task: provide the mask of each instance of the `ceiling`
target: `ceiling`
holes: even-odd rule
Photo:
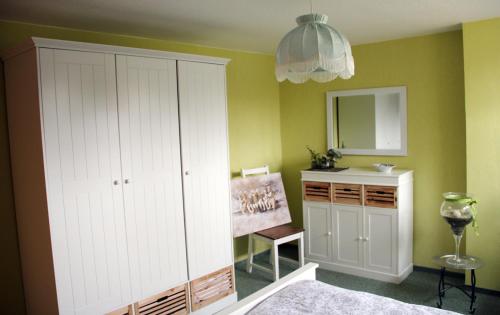
[[[310,12],[309,0],[0,0],[0,19],[21,21],[89,30],[159,38],[216,47],[267,53],[273,53],[284,34],[295,26],[295,17]],[[459,29],[462,22],[485,19],[500,16],[500,0],[313,0],[313,11],[329,15],[329,24],[343,33],[354,45]]]

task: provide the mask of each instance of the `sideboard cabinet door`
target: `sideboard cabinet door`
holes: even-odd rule
[[[304,216],[304,222],[306,235],[305,236],[305,250],[307,258],[324,261],[331,261],[332,253],[332,230],[331,226],[332,222],[332,217],[331,204],[319,202],[303,202]]]
[[[392,273],[396,273],[397,253],[397,209],[376,208],[366,207],[364,218],[364,246],[365,268],[371,270]]]
[[[117,55],[118,104],[122,166],[122,175],[130,266],[133,296],[135,300],[143,299],[166,289],[187,282],[187,274],[180,153],[177,90],[176,64],[174,60]]]
[[[332,206],[333,210],[333,226],[334,235],[333,237],[334,245],[333,262],[349,266],[361,267],[363,264],[363,249],[362,245],[363,225],[363,207],[354,206],[340,205],[335,204]]]
[[[95,53],[41,48],[39,53],[42,102],[44,154],[53,260],[60,314],[101,314],[130,300],[130,285],[121,186],[112,184],[121,177],[116,94],[115,59],[113,54]]]
[[[182,150],[183,179],[189,276],[194,279],[228,266],[233,264],[231,224],[227,127],[225,73],[225,67],[220,65],[182,61],[178,61],[179,106],[180,110],[180,123]]]

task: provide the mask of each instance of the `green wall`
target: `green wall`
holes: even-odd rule
[[[453,242],[449,228],[439,215],[439,208],[442,200],[441,193],[447,191],[462,191],[466,190],[465,161],[465,127],[462,40],[461,31],[357,46],[352,47],[356,66],[356,75],[349,80],[337,79],[331,82],[322,84],[313,82],[297,85],[287,82],[280,84],[281,122],[283,176],[294,223],[302,225],[300,171],[309,165],[308,154],[304,146],[308,145],[318,150],[326,150],[326,91],[407,85],[408,111],[408,157],[345,156],[339,166],[365,167],[377,162],[387,162],[396,164],[398,168],[414,169],[414,265],[434,267],[431,259],[433,255],[452,252]]]
[[[500,52],[500,19],[490,20],[465,24],[463,28],[465,86],[466,130],[467,156],[467,191],[471,192],[479,200],[478,211],[479,237],[470,231],[466,234],[467,244],[467,253],[471,255],[477,255],[485,260],[485,267],[478,271],[478,280],[481,287],[500,291],[500,200],[499,196],[500,188]]]
[[[28,37],[33,36],[144,48],[231,58],[227,71],[228,104],[231,172],[238,175],[240,169],[260,166],[268,163],[274,172],[281,169],[281,156],[279,86],[274,76],[274,57],[269,55],[211,48],[153,39],[92,32],[12,22],[0,21],[0,51],[17,44]],[[1,238],[0,281],[2,288],[0,294],[5,314],[24,314],[22,286],[19,259],[10,173],[7,128],[5,109],[4,84],[0,80],[0,234]],[[235,240],[235,256],[240,259],[246,252],[246,237]]]

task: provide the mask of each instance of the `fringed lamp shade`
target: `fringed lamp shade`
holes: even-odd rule
[[[328,16],[320,14],[309,14],[300,16],[296,20],[298,26],[285,35],[278,47],[276,54],[276,68],[275,72],[278,81],[281,82],[287,79],[294,83],[303,83],[310,79],[319,82],[325,82],[333,80],[338,76],[344,79],[348,79],[354,75],[354,62],[350,45],[346,38],[338,31],[326,24]]]

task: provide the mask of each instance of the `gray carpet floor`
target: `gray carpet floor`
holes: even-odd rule
[[[425,305],[435,307],[438,300],[437,295],[437,286],[439,279],[439,274],[427,271],[415,271],[404,281],[398,285],[325,270],[317,269],[317,280],[343,288],[368,292],[388,297],[408,303]],[[245,272],[245,261],[236,263],[236,286],[239,300],[270,284],[272,280],[270,275],[255,269],[251,275]],[[468,315],[469,299],[460,291],[452,288],[446,292],[443,302],[443,309],[449,310]],[[483,293],[477,293],[476,308],[475,314],[500,315],[500,296]],[[279,248],[280,255],[291,257],[297,256],[296,249],[293,245]],[[297,267],[282,261],[280,265],[280,277],[284,276],[296,269]],[[263,265],[268,264],[269,254],[265,252],[256,256],[255,261]],[[446,281],[458,284],[464,283],[464,278],[453,274],[451,277],[447,277]]]

